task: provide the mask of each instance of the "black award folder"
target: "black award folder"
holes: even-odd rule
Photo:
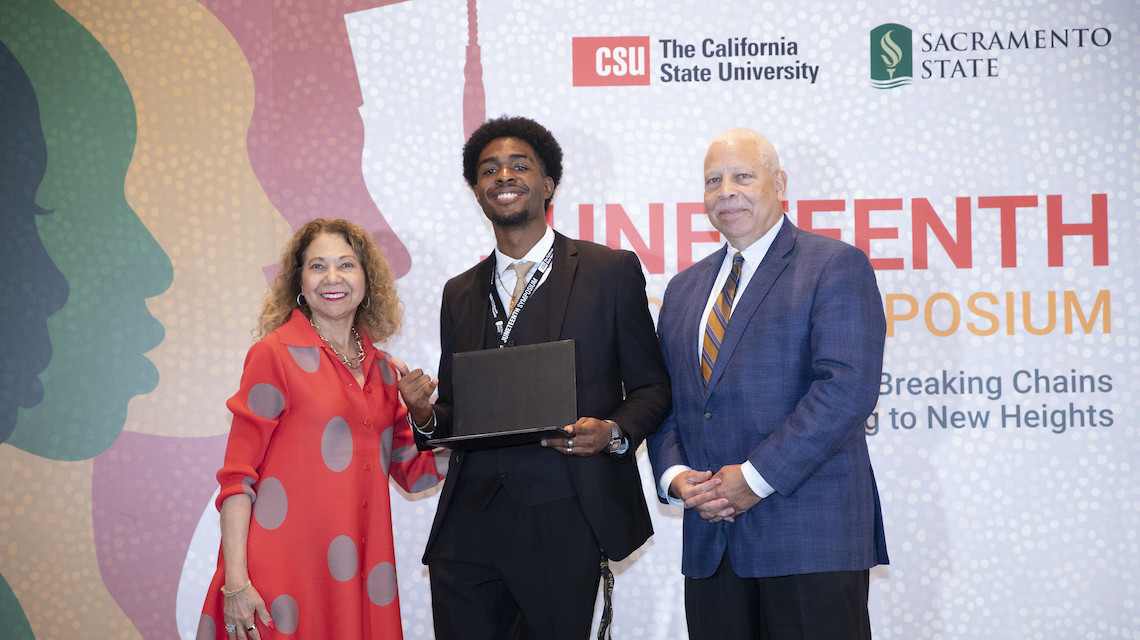
[[[493,448],[535,443],[546,437],[563,437],[567,435],[563,428],[577,421],[574,344],[572,340],[455,353],[453,357],[453,427],[451,436],[428,440],[428,444],[462,450]]]

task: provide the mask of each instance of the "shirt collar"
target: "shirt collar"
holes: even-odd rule
[[[766,255],[776,236],[784,223],[784,218],[782,215],[779,220],[760,238],[743,250],[739,250],[743,256],[746,264],[754,266],[759,264]],[[729,243],[727,246],[727,250],[726,260],[731,262],[733,256],[738,250]]]
[[[538,263],[542,261],[554,243],[555,235],[553,230],[548,224],[544,234],[526,255],[519,259],[515,259],[508,256],[496,246],[496,271],[501,277],[504,271],[512,265],[520,261],[527,261]]]

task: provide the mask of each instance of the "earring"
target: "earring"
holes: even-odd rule
[[[304,298],[303,293],[298,293],[296,300],[297,305],[299,308],[307,305],[307,301]]]
[[[366,297],[365,301],[360,305],[360,308],[365,309],[367,309],[370,305],[370,297]]]

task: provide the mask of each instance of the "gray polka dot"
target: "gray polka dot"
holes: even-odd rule
[[[345,419],[338,416],[329,421],[322,434],[321,443],[321,453],[324,463],[331,471],[338,472],[345,470],[350,464],[353,452],[353,441],[351,431]]]
[[[358,555],[357,548],[353,540],[344,534],[335,538],[329,546],[327,556],[330,573],[334,579],[340,582],[345,582],[353,578],[358,568]]]
[[[259,486],[253,512],[259,525],[268,530],[273,530],[280,526],[286,517],[288,504],[286,492],[282,483],[276,477],[267,477],[262,480]]]
[[[272,419],[280,415],[286,404],[282,392],[272,385],[264,383],[260,383],[251,388],[247,398],[247,405],[252,412],[259,416]]]
[[[242,483],[243,493],[251,499],[251,501],[256,500],[256,494],[252,486],[254,483],[254,479],[248,476],[243,478]]]
[[[387,359],[383,359],[378,362],[383,382],[388,385],[392,385],[396,383],[396,375],[395,370],[391,362]]]
[[[450,450],[437,450],[433,453],[437,471],[440,475],[446,477],[449,468],[450,456]]]
[[[217,636],[217,631],[216,624],[212,616],[206,614],[202,614],[200,620],[195,640],[214,640]]]
[[[397,595],[396,569],[392,563],[383,562],[376,565],[369,573],[367,581],[367,592],[371,601],[378,606],[386,606],[394,601]]]
[[[440,480],[437,476],[430,474],[425,474],[417,479],[409,492],[414,493],[427,490],[439,484]]]
[[[285,634],[292,634],[296,632],[299,622],[299,611],[296,599],[284,593],[273,600],[270,610],[270,615],[276,628],[277,632]]]
[[[413,459],[419,452],[415,445],[403,447],[392,452],[391,461],[399,463],[406,462]]]
[[[390,427],[383,431],[381,435],[380,460],[384,474],[388,474],[391,460],[391,452],[394,433],[394,429]]]
[[[314,373],[319,368],[320,362],[320,352],[318,348],[314,347],[302,347],[288,346],[288,349],[295,363],[304,371],[308,373]]]

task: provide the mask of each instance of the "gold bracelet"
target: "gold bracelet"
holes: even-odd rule
[[[235,590],[230,591],[226,589],[224,585],[219,588],[221,592],[225,598],[230,598],[243,591],[249,588],[252,584],[251,578],[245,585]]]
[[[424,425],[418,425],[409,411],[408,415],[409,421],[416,430],[422,433],[431,433],[431,430],[434,430],[435,420],[435,415],[434,410]]]

